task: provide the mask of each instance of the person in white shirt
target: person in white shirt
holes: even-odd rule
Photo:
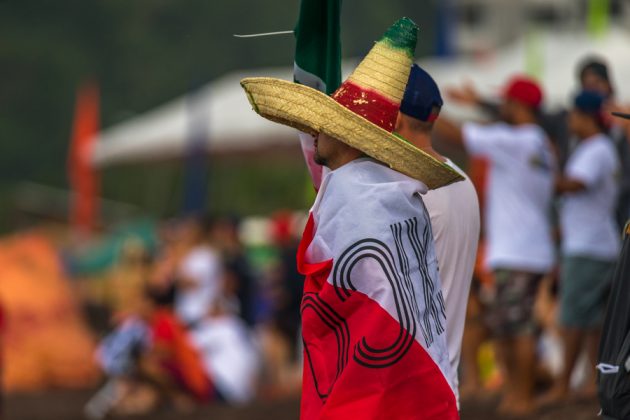
[[[197,323],[195,327],[190,332],[192,343],[201,355],[206,372],[222,398],[227,402],[233,404],[243,404],[251,401],[255,396],[257,381],[260,368],[260,358],[249,329],[239,317],[228,310],[222,313],[207,317]]]
[[[192,326],[210,313],[213,307],[221,297],[223,292],[223,281],[222,264],[218,255],[206,240],[208,231],[203,221],[199,218],[190,218],[183,221],[180,226],[180,243],[182,256],[175,273],[176,286],[175,307],[175,312],[179,319],[187,326]]]
[[[458,371],[468,298],[476,256],[480,230],[480,219],[478,198],[472,182],[459,167],[433,149],[431,141],[431,131],[443,104],[438,86],[426,71],[414,64],[412,68],[404,96],[402,100],[395,131],[418,148],[455,169],[466,179],[435,190],[428,191],[422,198],[429,214],[434,238],[442,289],[446,308],[446,336],[451,368],[451,382],[454,386],[455,395],[459,401],[458,383]]]
[[[504,121],[488,125],[466,123],[462,128],[442,117],[436,121],[435,130],[440,139],[463,146],[469,154],[487,159],[490,166],[486,204],[485,222],[488,245],[486,263],[493,271],[495,279],[495,295],[488,309],[487,324],[498,342],[498,349],[505,367],[506,385],[499,411],[506,414],[528,414],[534,409],[533,394],[535,359],[535,336],[536,325],[533,313],[533,306],[540,281],[553,267],[555,258],[550,217],[556,162],[550,143],[541,127],[537,123],[537,115],[543,94],[536,82],[526,77],[516,76],[508,83],[504,90],[500,111]]]
[[[613,141],[604,134],[606,130],[602,112],[604,97],[592,91],[583,91],[575,97],[574,107],[569,116],[569,129],[578,138],[578,143],[568,160],[564,173],[556,182],[556,189],[563,197],[560,218],[562,237],[562,253],[559,320],[563,330],[564,352],[564,369],[555,386],[542,400],[542,404],[562,400],[568,396],[571,377],[577,358],[585,346],[593,367],[596,363],[604,312],[615,264],[620,248],[620,234],[615,219],[615,207],[619,189],[620,164]],[[593,381],[587,385],[584,393],[592,397],[596,395],[595,371],[593,371]]]

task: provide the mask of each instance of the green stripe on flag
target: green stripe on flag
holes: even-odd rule
[[[340,20],[341,0],[302,0],[298,22],[295,30],[296,44],[294,78],[296,82],[312,87],[330,94],[336,90],[341,83],[341,53],[340,30]]]

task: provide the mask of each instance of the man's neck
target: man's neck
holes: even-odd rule
[[[521,112],[514,116],[513,125],[518,126],[522,126],[526,125],[537,124],[537,118],[533,115],[529,113]]]
[[[603,133],[601,131],[597,129],[592,129],[594,130],[589,130],[584,132],[580,137],[580,142],[588,141],[595,138],[598,135]]]
[[[446,158],[433,149],[432,144],[431,138],[429,133],[420,133],[415,131],[407,130],[402,130],[397,133],[408,141],[414,146],[438,160],[442,162],[446,162]]]
[[[333,171],[357,159],[365,156],[365,154],[359,150],[348,147],[344,149],[337,154],[328,161],[326,166]]]

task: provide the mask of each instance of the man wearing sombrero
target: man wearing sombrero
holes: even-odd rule
[[[315,135],[315,159],[332,170],[323,178],[298,251],[298,268],[306,277],[301,309],[304,349],[304,368],[301,418],[343,418],[452,419],[458,417],[450,376],[449,360],[445,339],[445,310],[440,285],[430,222],[419,194],[462,179],[458,173],[392,133],[409,74],[418,28],[405,17],[391,27],[352,74],[331,97],[305,86],[270,78],[249,78],[241,82],[255,111],[265,118]]]

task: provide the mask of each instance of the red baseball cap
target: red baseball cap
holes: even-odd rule
[[[543,94],[542,90],[536,81],[526,76],[517,75],[511,78],[504,88],[503,95],[504,99],[510,99],[516,101],[533,108],[538,108],[542,102],[543,98]]]

